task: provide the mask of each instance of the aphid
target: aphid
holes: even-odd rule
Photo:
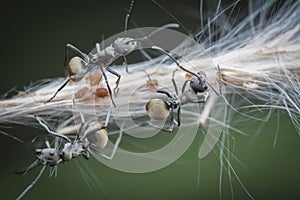
[[[95,92],[95,96],[100,98],[103,97],[108,96],[108,91],[104,88],[97,88]]]
[[[108,142],[108,133],[106,129],[110,116],[110,111],[107,116],[105,124],[102,126],[99,122],[95,120],[87,122],[82,123],[79,128],[78,133],[73,141],[68,137],[50,130],[49,128],[43,120],[37,116],[35,116],[36,119],[42,127],[44,127],[49,134],[56,137],[56,139],[60,138],[63,139],[64,143],[63,147],[56,142],[54,148],[51,147],[48,141],[46,141],[46,147],[42,149],[36,149],[36,160],[29,166],[24,170],[16,172],[18,173],[25,174],[31,170],[38,166],[42,166],[39,174],[34,180],[20,195],[17,199],[21,199],[35,184],[39,179],[47,166],[53,167],[57,167],[61,163],[69,161],[81,155],[88,160],[90,153],[94,153],[103,157],[110,160],[114,157],[115,154],[122,137],[122,126],[117,139],[114,145],[111,155],[106,155],[101,152],[101,149],[105,148]]]
[[[151,82],[157,93],[165,94],[166,98],[163,99],[157,98],[152,99],[148,101],[145,107],[148,114],[151,119],[158,120],[166,120],[170,115],[170,123],[167,129],[163,128],[162,130],[170,132],[173,130],[174,124],[180,125],[180,119],[181,105],[188,103],[202,103],[206,102],[206,101],[209,96],[209,94],[204,76],[205,76],[205,72],[198,72],[197,75],[201,78],[193,77],[185,82],[182,88],[181,94],[179,96],[177,86],[174,78],[176,70],[174,70],[172,76],[172,83],[176,94],[172,94],[164,90],[156,89],[155,85],[147,73],[150,83]],[[187,82],[190,82],[190,86],[189,90],[185,90]],[[177,121],[174,117],[174,110],[177,109]],[[152,127],[158,128],[153,123],[148,122]]]

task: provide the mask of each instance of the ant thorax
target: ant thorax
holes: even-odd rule
[[[123,37],[121,38],[117,38],[111,45],[107,47],[102,50],[100,50],[100,45],[96,43],[96,54],[90,54],[90,59],[92,63],[99,66],[106,67],[110,65],[114,60],[121,56],[125,56],[129,54],[133,51],[137,49],[138,46],[136,41],[132,38],[127,37]]]
[[[178,107],[180,103],[180,101],[177,96],[173,95],[172,96],[171,98],[166,98],[165,101],[168,106],[168,108],[176,109]]]
[[[66,143],[61,151],[61,156],[63,160],[64,161],[68,161],[83,154],[86,150],[85,145],[84,146],[83,142],[76,142],[72,143]]]
[[[133,38],[125,37],[121,37],[123,38],[118,38],[113,42],[112,47],[114,48],[115,52],[122,56],[125,56],[129,54],[133,51],[137,49],[138,45],[136,40]]]

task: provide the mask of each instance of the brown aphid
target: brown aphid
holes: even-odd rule
[[[224,73],[221,73],[221,79],[224,85],[226,85],[227,79]]]
[[[153,83],[152,83],[149,81],[147,81],[147,85],[152,91],[156,91],[156,90],[153,86],[153,84],[156,86],[158,86],[158,80],[154,79],[152,81]]]
[[[225,86],[227,81],[228,82],[226,75],[222,72],[224,71],[220,69],[220,73],[219,71],[220,75],[220,77],[217,77],[216,80],[220,82],[224,82],[223,83]]]
[[[95,92],[95,96],[97,97],[101,97],[99,98],[104,97],[108,96],[108,90],[105,88],[97,88]]]
[[[190,73],[186,73],[185,76],[188,80],[189,79],[193,78],[194,75]]]
[[[81,99],[87,97],[88,97],[89,92],[90,94],[90,89],[86,87],[82,88],[80,90],[76,92],[75,97],[77,99]]]
[[[102,74],[99,72],[95,72],[91,73],[89,76],[85,77],[87,78],[85,79],[89,81],[91,86],[95,86],[99,85],[99,84],[102,79]]]

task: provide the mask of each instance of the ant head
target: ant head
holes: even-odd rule
[[[70,76],[79,74],[83,74],[85,71],[84,67],[84,63],[83,59],[77,56],[74,57],[69,61],[68,66],[68,75]]]
[[[123,56],[125,56],[129,54],[136,49],[138,45],[137,46],[137,41],[135,39],[126,37],[122,37],[124,38],[118,38],[114,41],[112,46],[114,47],[115,51]]]
[[[46,148],[42,149],[36,149],[36,155],[37,159],[42,161],[46,161],[49,166],[54,166],[58,164],[59,164],[60,160],[60,156],[57,150],[53,148]]]
[[[86,137],[89,144],[94,146],[95,147],[102,149],[107,145],[108,139],[108,134],[106,128],[100,128],[102,127],[100,123],[98,121],[94,121],[90,123],[89,124],[85,132],[87,133],[92,130],[95,129],[95,132],[92,133],[87,135]]]
[[[191,78],[190,82],[190,86],[192,90],[196,93],[201,92],[199,93],[206,91],[208,87],[207,88],[206,79],[206,75],[203,71],[199,71],[198,73],[197,71],[197,76],[198,74],[199,78],[194,76],[195,77]]]
[[[146,110],[150,118],[157,120],[162,120],[166,119],[169,115],[169,108],[167,104],[164,100],[160,99],[151,99],[146,105]]]

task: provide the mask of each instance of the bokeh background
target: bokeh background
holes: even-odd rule
[[[1,3],[0,13],[1,27],[0,35],[1,43],[1,64],[0,95],[15,87],[19,90],[40,79],[65,76],[63,66],[65,47],[67,43],[73,44],[83,51],[88,52],[94,48],[95,42],[101,41],[102,34],[106,38],[124,30],[124,19],[129,1],[101,1],[62,1],[55,3],[51,1],[6,1]],[[199,135],[185,154],[177,161],[171,165],[158,171],[144,174],[130,174],[117,171],[109,168],[92,158],[87,161],[82,158],[78,159],[80,167],[74,162],[66,163],[58,167],[58,177],[48,177],[48,169],[32,190],[26,195],[24,199],[84,199],[207,199],[219,199],[219,171],[220,165],[216,154],[212,153],[200,162],[197,157],[200,142],[204,138]],[[234,124],[234,117],[231,124],[248,133],[253,133],[252,137],[241,136],[233,132],[236,144],[235,155],[242,163],[233,162],[233,166],[245,186],[255,199],[299,199],[300,171],[300,139],[285,113],[280,113],[280,124],[278,141],[275,147],[272,146],[275,137],[277,118],[273,117],[269,122],[263,124],[252,121],[242,125]],[[6,132],[13,134],[25,140],[27,144],[21,144],[7,137],[0,135],[0,150],[1,154],[0,177],[0,199],[15,199],[34,178],[38,174],[38,169],[24,176],[14,174],[14,170],[25,167],[34,160],[34,145],[30,144],[32,137],[39,134],[39,130],[28,127],[12,125],[12,128],[5,129]],[[134,28],[135,24],[140,27],[157,26],[174,21],[169,15],[150,1],[137,1],[129,27]],[[188,0],[182,1],[176,0],[158,1],[193,33],[199,28],[199,0]],[[233,181],[234,195],[236,199],[250,199],[235,178]],[[224,175],[222,185],[222,199],[232,199],[227,175]],[[240,5],[240,20],[246,15],[248,1],[243,1]],[[87,183],[82,177],[79,169],[86,171],[88,178]],[[208,8],[212,6],[214,1],[204,1]],[[232,2],[227,0],[225,4]]]

